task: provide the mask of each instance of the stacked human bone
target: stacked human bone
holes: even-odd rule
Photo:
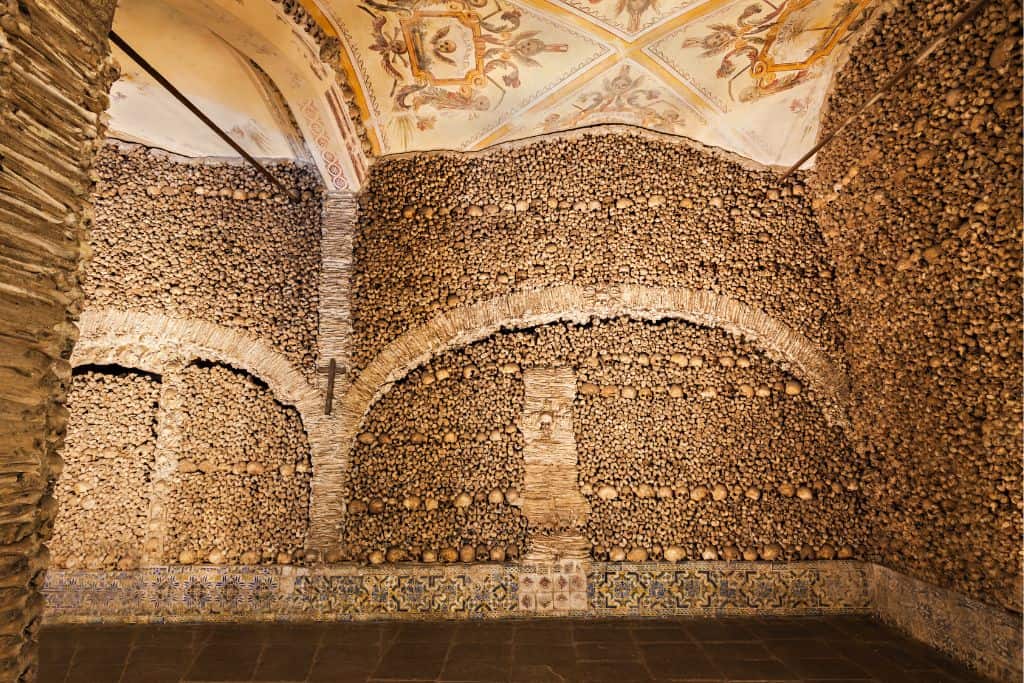
[[[290,201],[250,167],[238,164],[177,161],[141,147],[107,144],[98,156],[94,227],[91,236],[93,255],[86,269],[84,285],[89,309],[109,308],[163,314],[171,317],[204,320],[236,329],[275,348],[310,378],[315,374],[318,289],[320,266],[320,193],[316,172],[290,163],[273,164],[270,169],[285,185],[301,194],[299,203]]]
[[[1021,610],[1021,448],[1022,301],[1021,294],[1021,4],[1012,0],[991,1],[906,81],[880,101],[818,156],[815,182],[821,224],[835,261],[847,336],[846,351],[852,383],[851,415],[861,454],[870,461],[871,480],[867,487],[876,521],[880,560],[886,565],[988,602]],[[883,17],[873,31],[859,42],[832,93],[824,126],[831,130],[861,105],[875,88],[945,29],[965,6],[949,0],[927,0]]]
[[[675,320],[654,324],[619,319],[587,328],[554,326],[537,331],[534,345],[547,353],[526,352],[523,364],[546,363],[564,345],[558,360],[577,368],[579,391],[574,411],[581,489],[590,498],[592,513],[586,530],[596,558],[617,560],[830,559],[862,553],[868,532],[858,483],[863,473],[850,452],[840,428],[827,426],[823,413],[826,400],[752,345],[718,330]]]
[[[152,471],[156,438],[154,430],[160,386],[159,377],[108,366],[88,369],[75,373],[68,399],[69,412],[68,435],[63,453],[64,469],[54,491],[60,508],[50,545],[54,564],[59,567],[89,569],[130,569],[136,567],[142,555],[149,507],[148,482]]]
[[[297,411],[276,402],[267,387],[246,373],[218,365],[195,364],[184,369],[180,401],[185,412],[176,481],[168,495],[169,531],[165,552],[167,561],[174,563],[253,564],[264,562],[286,564],[303,559],[303,546],[307,530],[311,468],[308,442]]]
[[[802,182],[779,184],[775,175],[688,146],[627,135],[586,135],[577,140],[547,141],[472,157],[432,153],[377,162],[362,197],[360,227],[354,245],[356,265],[353,277],[354,364],[363,367],[386,344],[417,324],[457,307],[511,293],[555,285],[625,283],[713,290],[762,310],[806,335],[827,352],[838,344],[832,271]]]
[[[523,386],[517,369],[502,366],[473,352],[484,347],[473,346],[464,352],[443,353],[396,384],[373,408],[364,423],[351,456],[344,497],[347,502],[342,558],[377,563],[385,561],[500,561],[520,558],[525,548],[526,522],[519,509],[523,478],[522,435],[517,426],[523,403]]]
[[[511,498],[522,496],[522,438],[517,426],[522,404],[522,371],[532,367],[572,367],[579,385],[572,415],[580,462],[579,487],[593,510],[583,529],[597,558],[640,561],[650,559],[829,559],[862,556],[870,527],[857,484],[863,475],[839,428],[826,425],[822,410],[829,402],[751,345],[721,331],[674,320],[654,323],[617,319],[585,325],[554,324],[524,331],[506,332],[440,356],[398,383],[371,409],[352,455],[348,518],[344,541],[351,559],[382,561],[488,558],[487,550],[502,545],[521,554],[523,521]]]

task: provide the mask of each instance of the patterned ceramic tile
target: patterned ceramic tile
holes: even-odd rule
[[[394,566],[385,568],[344,565],[312,568],[189,566],[156,567],[126,572],[56,570],[48,572],[44,591],[48,623],[209,621],[256,620],[260,621],[449,618],[466,619],[524,616],[645,616],[812,615],[830,613],[878,613],[882,619],[1000,680],[1021,680],[1021,617],[877,566],[853,561],[769,563],[756,562],[602,563],[563,561],[499,565]]]
[[[869,568],[872,574],[873,602],[879,617],[924,642],[949,654],[997,680],[1018,681],[1022,680],[1022,616],[977,602],[957,593],[919,581],[884,567],[874,565]]]
[[[520,571],[518,595],[518,610],[522,612],[555,613],[564,614],[588,610],[587,586],[587,563],[579,560],[564,560],[552,563],[531,563],[523,564]]]
[[[856,562],[764,564],[760,563],[613,564],[569,560],[551,563],[525,563],[521,565],[488,565],[406,566],[375,568],[346,565],[310,569],[287,567],[156,567],[130,572],[50,571],[45,585],[49,621],[177,621],[193,619],[323,619],[455,617],[467,618],[509,615],[516,613],[587,614],[697,614],[758,613],[795,614],[868,610],[866,566]]]
[[[731,614],[817,614],[827,612],[865,612],[869,607],[865,565],[849,562],[813,562],[788,564],[695,562],[677,565],[658,563],[635,564],[595,563],[588,578],[591,609],[600,613],[625,614],[675,614],[716,616]]]

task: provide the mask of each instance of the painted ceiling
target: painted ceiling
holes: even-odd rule
[[[627,124],[693,139],[771,165],[788,166],[816,142],[821,111],[833,75],[871,12],[870,0],[658,0],[121,0],[114,22],[118,33],[254,156],[310,159],[319,169],[329,190],[356,190],[362,185],[370,156],[433,149],[474,150],[511,140],[601,124]],[[191,156],[234,156],[228,147],[127,58],[115,51],[124,73],[111,92],[111,135]]]
[[[631,124],[725,148],[765,164],[788,165],[800,157],[816,140],[820,113],[833,73],[870,11],[869,0],[715,0],[315,0],[303,2],[343,39],[351,81],[355,83],[379,154],[432,149],[472,150],[508,140],[598,124]]]

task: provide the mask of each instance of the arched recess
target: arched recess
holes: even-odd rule
[[[284,3],[272,2],[239,2],[231,0],[166,0],[167,4],[197,23],[207,27],[240,54],[258,65],[274,84],[288,104],[328,190],[357,190],[365,176],[368,163],[356,124],[349,114],[334,66],[336,48],[322,51],[316,40],[290,16]],[[145,44],[134,46],[145,56]]]
[[[338,404],[338,450],[314,464],[309,539],[310,549],[325,549],[336,544],[343,515],[340,499],[343,477],[352,444],[369,409],[399,379],[437,354],[486,338],[503,329],[522,329],[563,321],[577,322],[626,316],[643,320],[680,319],[742,335],[762,348],[771,359],[787,364],[792,373],[826,398],[825,418],[831,423],[845,426],[848,385],[844,373],[804,335],[758,309],[712,291],[675,287],[653,287],[638,285],[607,285],[587,287],[565,285],[543,289],[516,293],[457,308],[405,333],[380,351],[352,383]]]
[[[223,363],[248,372],[266,383],[276,400],[283,404],[295,406],[309,439],[313,472],[336,456],[336,419],[324,414],[321,395],[285,357],[262,342],[237,331],[206,321],[175,318],[162,315],[108,309],[84,312],[79,321],[80,336],[71,356],[71,366],[90,364],[114,364],[162,375],[197,359]]]

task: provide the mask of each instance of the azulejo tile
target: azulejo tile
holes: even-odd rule
[[[564,561],[515,565],[401,565],[386,567],[339,565],[308,568],[286,567],[167,566],[115,572],[50,570],[43,590],[47,605],[45,617],[49,623],[145,622],[255,620],[307,620],[485,618],[519,615],[628,616],[677,616],[784,615],[874,612],[911,635],[970,664],[991,677],[1020,679],[1021,618],[881,567],[855,562],[733,563],[722,562],[660,563],[599,563]]]
[[[914,637],[972,666],[982,673],[998,680],[1021,680],[1022,624],[1021,616],[980,603],[960,594],[920,581],[886,568],[872,565],[871,570],[875,610],[881,619],[899,628]]]

